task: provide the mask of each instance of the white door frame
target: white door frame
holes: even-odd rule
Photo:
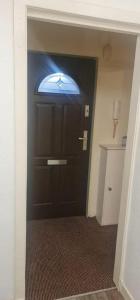
[[[140,28],[139,17],[129,11],[129,12],[108,8],[101,8],[89,3],[80,2],[79,0],[71,0],[70,6],[66,0],[47,0],[15,0],[14,13],[14,36],[15,58],[15,104],[16,122],[15,126],[16,134],[16,291],[15,300],[25,300],[25,268],[26,246],[26,199],[27,177],[27,17],[45,21],[90,28],[114,31],[132,34],[137,34],[137,47],[133,83],[128,131],[128,140],[126,153],[122,193],[121,210],[118,231],[114,275],[114,280],[118,288],[121,288],[122,280],[124,256],[125,252],[125,241],[127,233],[128,220],[132,189],[133,169],[138,133],[138,124],[140,120],[140,105],[139,92],[140,86],[138,68],[140,69],[140,36]],[[110,15],[114,20],[110,20]],[[73,12],[76,8],[77,13]]]

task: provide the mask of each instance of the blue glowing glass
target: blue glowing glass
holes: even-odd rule
[[[58,93],[65,94],[80,94],[80,90],[76,82],[69,76],[65,74],[61,73],[55,73],[50,75],[49,75],[44,78],[39,85],[38,90],[38,92],[45,93],[55,93],[60,94]]]

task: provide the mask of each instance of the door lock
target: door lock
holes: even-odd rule
[[[89,131],[85,130],[83,132],[83,137],[79,137],[78,140],[82,140],[83,142],[83,151],[86,151],[87,149],[88,136],[88,132]]]
[[[89,116],[89,105],[85,105],[85,118],[88,118]]]

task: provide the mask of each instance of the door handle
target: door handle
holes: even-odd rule
[[[77,139],[83,141],[83,151],[86,151],[87,149],[88,136],[88,132],[89,131],[85,130],[83,132],[83,137],[80,137]]]
[[[87,140],[87,138],[83,137],[79,137],[78,140]]]

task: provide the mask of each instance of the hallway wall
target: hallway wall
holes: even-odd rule
[[[0,239],[1,244],[0,253],[0,279],[0,299],[5,300],[15,300],[19,299],[24,300],[24,280],[20,283],[15,274],[19,265],[25,258],[22,249],[15,250],[15,227],[17,226],[22,241],[24,237],[24,231],[25,231],[23,219],[15,226],[15,216],[16,210],[15,205],[16,199],[15,195],[16,183],[15,146],[16,146],[15,135],[15,103],[14,90],[15,86],[14,79],[14,73],[15,65],[13,51],[14,53],[14,19],[13,14],[15,6],[21,5],[28,2],[31,5],[45,7],[55,11],[60,10],[75,14],[79,16],[84,15],[88,17],[93,16],[95,19],[99,17],[107,24],[106,19],[113,21],[124,22],[132,22],[132,28],[135,23],[140,24],[140,4],[139,0],[117,0],[112,0],[108,1],[102,0],[72,0],[71,2],[67,0],[60,0],[59,2],[55,0],[22,0],[18,1],[9,0],[1,1],[0,20],[0,34],[1,40],[0,55],[1,53],[0,66],[1,103],[0,118],[1,123],[0,130],[1,143],[0,152],[0,184],[1,188],[0,192],[1,206],[0,215],[1,213],[0,226],[1,230]],[[130,217],[132,217],[127,238],[128,241],[132,236],[134,240],[130,240],[126,250],[129,251],[129,246],[131,242],[131,251],[125,262],[127,268],[124,273],[123,280],[128,290],[132,295],[132,299],[139,300],[140,293],[139,289],[140,267],[140,256],[134,254],[139,253],[140,245],[138,237],[140,224],[139,211],[139,186],[139,178],[140,174],[139,169],[140,152],[139,150],[140,144],[137,145],[137,155],[133,152],[134,166],[134,171],[133,184],[135,187],[129,199],[134,205],[131,209]],[[20,54],[24,43],[24,30],[21,17],[23,11],[23,7],[18,10],[18,16],[15,15],[18,20],[19,17],[19,28],[20,35],[19,50]],[[15,298],[15,286],[16,282],[18,286],[18,296]],[[135,140],[140,132],[139,127],[135,135]],[[138,48],[138,55],[140,59],[140,45]],[[138,94],[133,95],[136,100],[138,99]],[[140,117],[138,116],[137,122],[140,123]],[[17,273],[23,274],[24,269]],[[126,278],[128,271],[130,278]],[[23,208],[25,207],[25,203],[23,203]],[[93,3],[97,4],[96,8]],[[23,144],[20,149],[24,148]],[[138,82],[138,90],[140,84]],[[21,118],[21,123],[24,121]],[[134,118],[131,122],[134,123]],[[130,174],[133,175],[133,170]]]
[[[133,62],[135,50],[135,37],[129,36],[124,37],[122,34],[110,33],[111,34],[105,32],[71,27],[34,21],[28,21],[28,49],[32,50],[45,51],[57,53],[63,53],[87,56],[96,57],[98,58],[98,71],[97,82],[96,99],[93,134],[93,146],[91,154],[93,155],[93,164],[91,167],[91,172],[90,176],[91,182],[91,189],[89,192],[89,204],[88,215],[92,216],[96,215],[97,194],[98,186],[98,175],[100,155],[99,144],[103,143],[103,144],[107,143],[112,144],[117,143],[121,143],[122,136],[127,134],[127,128],[129,112],[129,107],[131,88],[131,83],[133,71]],[[113,126],[112,121],[113,104],[114,100],[121,100],[121,114],[119,124],[115,140],[112,137]],[[104,45],[109,42],[112,46],[112,58],[108,61],[104,61],[102,50]]]
[[[14,128],[15,124],[14,115],[14,73],[13,50],[13,8],[12,1],[1,1],[0,6],[0,36],[1,40],[0,51],[0,79],[1,95],[0,100],[1,104],[0,115],[0,204],[0,272],[0,300],[14,300],[15,276],[15,143],[15,132]]]

